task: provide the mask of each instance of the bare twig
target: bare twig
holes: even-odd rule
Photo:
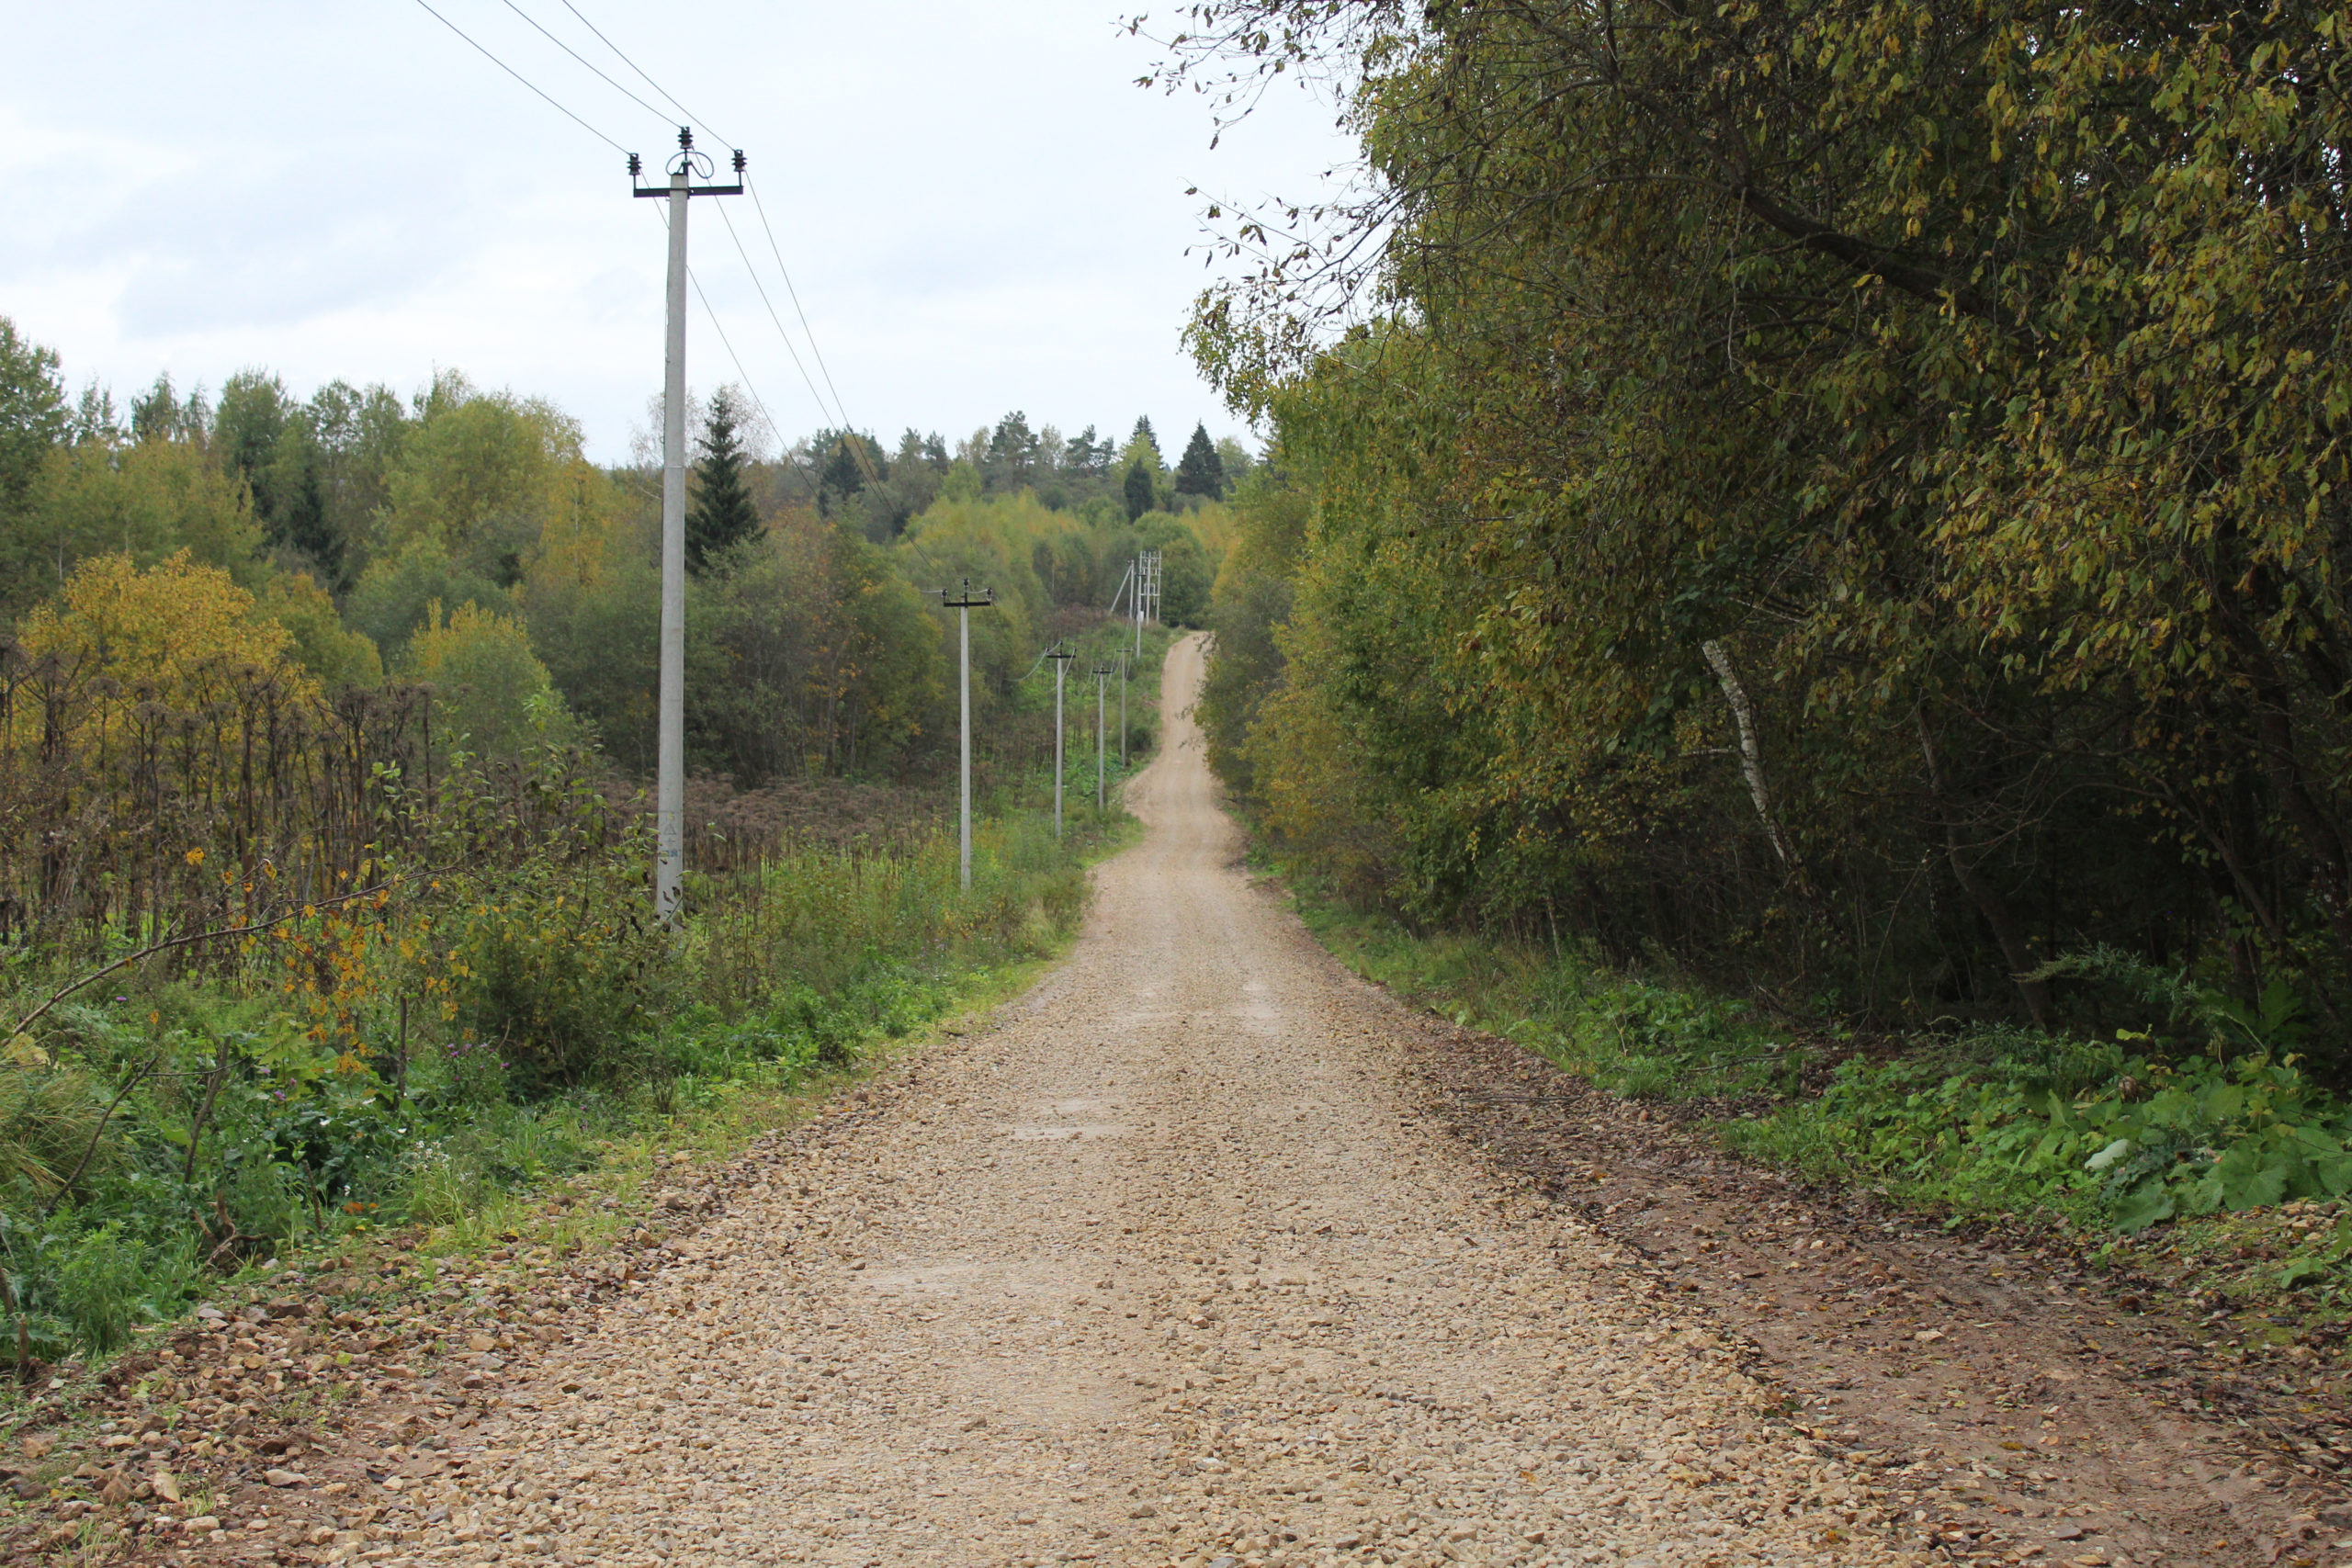
[[[160,1046],[149,1059],[128,1077],[95,1126],[82,1155],[72,1171],[58,1187],[42,1213],[45,1219],[54,1213],[55,1209],[85,1172],[102,1137],[104,1130],[119,1106],[136,1086],[162,1059],[163,1050]]]
[[[327,899],[311,900],[280,916],[243,926],[200,931],[153,943],[130,953],[60,988],[10,1028],[6,1038],[13,1040],[62,1001],[104,977],[135,963],[170,950],[208,940],[255,934],[322,909],[331,908],[380,894],[394,886],[402,878],[395,877],[379,884]]]

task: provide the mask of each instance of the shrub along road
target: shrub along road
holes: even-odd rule
[[[223,1532],[162,1547],[176,1554],[431,1562],[1205,1563],[1888,1563],[1938,1552],[2072,1562],[2291,1562],[2306,1550],[2294,1498],[2250,1470],[2221,1491],[2170,1483],[2189,1464],[2218,1474],[2235,1461],[2187,1417],[2123,1421],[2111,1445],[2079,1413],[2133,1397],[2086,1354],[2032,1346],[2037,1376],[2008,1393],[2007,1464],[1984,1465],[1984,1379],[2017,1375],[1973,1345],[1951,1357],[1940,1309],[1902,1343],[1955,1398],[1904,1403],[1898,1450],[1871,1447],[1883,1398],[1862,1389],[1840,1431],[1804,1430],[1792,1389],[1852,1380],[1825,1361],[1774,1360],[1638,1247],[1601,1230],[1559,1179],[1592,1168],[1574,1122],[1552,1127],[1540,1160],[1527,1117],[1451,1125],[1437,1098],[1541,1092],[1514,1065],[1444,1057],[1445,1036],[1344,973],[1239,866],[1238,832],[1218,808],[1185,704],[1201,673],[1197,637],[1170,653],[1162,756],[1128,791],[1148,838],[1104,867],[1077,953],[995,1025],[901,1063],[845,1108],[754,1148],[644,1276],[548,1314],[554,1343],[489,1349],[469,1380],[500,1390],[494,1408],[458,1417],[469,1393],[413,1391],[401,1418],[442,1421],[395,1450],[327,1447],[222,1500]],[[1751,1200],[1715,1220],[1814,1239],[1794,1215]],[[1977,1309],[1943,1280],[1970,1263],[1914,1258],[1909,1281]],[[1666,1194],[1679,1178],[1670,1162],[1630,1178]]]

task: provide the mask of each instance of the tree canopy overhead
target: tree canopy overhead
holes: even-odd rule
[[[1895,1006],[2051,1006],[2049,990],[2007,977],[2093,942],[2208,965],[2233,985],[2292,975],[2323,1010],[2352,1007],[2352,640],[2341,583],[2346,485],[2346,23],[2334,9],[1816,1],[1773,6],[1301,3],[1198,6],[1170,70],[1238,95],[1279,64],[1341,82],[1367,168],[1357,195],[1283,228],[1245,216],[1233,239],[1256,267],[1203,302],[1193,342],[1238,406],[1275,422],[1278,460],[1317,501],[1317,529],[1291,568],[1287,640],[1253,686],[1262,780],[1295,748],[1299,829],[1347,846],[1376,885],[1435,906],[1507,910],[1583,888],[1617,940],[1660,942]],[[1308,779],[1309,734],[1360,746],[1369,771]]]

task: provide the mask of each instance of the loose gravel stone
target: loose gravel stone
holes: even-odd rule
[[[1712,1327],[1621,1287],[1633,1260],[1568,1212],[1501,1188],[1460,1144],[1413,1116],[1376,998],[1335,971],[1286,913],[1246,880],[1186,712],[1202,668],[1197,638],[1170,656],[1162,757],[1129,788],[1149,837],[1104,868],[1077,953],[993,1030],[944,1044],[857,1105],[783,1139],[757,1181],[562,1344],[519,1369],[501,1408],[367,1532],[324,1555],[397,1562],[1117,1564],[1231,1568],[1341,1562],[1631,1567],[1894,1562],[1874,1477],[1767,1420],[1771,1395],[1742,1371]]]

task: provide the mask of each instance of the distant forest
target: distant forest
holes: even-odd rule
[[[38,707],[74,746],[104,747],[142,701],[189,713],[227,701],[261,673],[319,694],[427,687],[441,744],[494,756],[537,745],[594,740],[622,771],[643,773],[652,760],[660,472],[658,452],[608,468],[585,458],[580,426],[553,402],[442,375],[414,395],[334,380],[302,398],[266,370],[238,373],[210,395],[162,378],[124,401],[95,384],[70,397],[57,355],[0,319],[0,616],[15,627],[1,667],[19,728]],[[1001,608],[975,621],[976,682],[983,717],[1052,637],[1098,622],[1137,549],[1164,551],[1169,619],[1204,615],[1229,525],[1225,498],[1255,467],[1247,448],[1196,427],[1171,459],[1146,418],[1122,439],[1035,426],[1019,412],[954,443],[909,429],[891,449],[867,433],[824,430],[779,448],[737,389],[722,388],[691,407],[689,766],[750,790],[779,777],[900,778],[928,771],[953,742],[947,617],[923,594],[964,575],[998,590]]]

